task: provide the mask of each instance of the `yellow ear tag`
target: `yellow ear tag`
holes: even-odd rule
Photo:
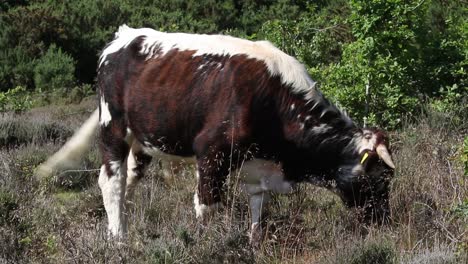
[[[360,163],[363,164],[368,157],[368,153],[366,152],[363,156]]]

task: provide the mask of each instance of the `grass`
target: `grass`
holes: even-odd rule
[[[34,168],[60,147],[73,130],[83,122],[94,108],[93,98],[79,105],[42,107],[23,114],[5,114],[0,117],[0,127],[17,127],[1,131],[0,140],[0,263],[279,263],[462,263],[467,260],[468,187],[461,157],[466,124],[452,124],[449,118],[433,113],[423,115],[418,123],[408,123],[399,131],[392,132],[392,145],[397,166],[396,176],[392,183],[391,202],[391,223],[385,226],[361,226],[356,219],[356,212],[345,208],[337,196],[326,190],[309,185],[301,185],[298,191],[290,195],[274,195],[268,207],[268,215],[264,225],[267,231],[260,249],[256,252],[250,248],[247,235],[250,224],[246,197],[232,179],[225,207],[207,224],[199,223],[195,218],[192,201],[196,183],[192,168],[186,167],[182,174],[163,177],[158,162],[153,162],[145,178],[137,188],[131,208],[128,240],[120,245],[107,239],[105,214],[97,181],[98,172],[91,169],[99,168],[99,156],[95,146],[82,163],[81,169],[91,171],[63,173],[48,181],[39,182],[33,176]],[[19,138],[12,145],[8,137]]]

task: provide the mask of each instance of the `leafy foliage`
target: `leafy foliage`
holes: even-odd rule
[[[25,88],[21,86],[17,86],[16,88],[8,90],[7,92],[0,92],[0,112],[11,111],[19,112],[30,109],[32,105],[32,100],[29,93],[27,93]]]
[[[62,52],[63,51],[52,44],[46,54],[39,59],[34,69],[34,80],[36,89],[40,91],[54,90],[66,87],[71,87],[75,82],[74,75],[75,67],[75,63],[73,59],[68,55]]]
[[[355,0],[350,2],[351,13],[348,19],[355,41],[343,45],[343,55],[340,62],[324,67],[315,67],[312,72],[316,73],[323,82],[323,89],[330,94],[348,108],[353,109],[352,113],[359,119],[368,115],[370,124],[385,124],[391,127],[399,125],[402,116],[413,113],[417,113],[422,100],[430,96],[438,96],[440,90],[446,87],[451,87],[467,76],[463,72],[459,74],[452,70],[447,70],[445,64],[449,60],[455,59],[456,63],[461,63],[462,55],[465,51],[454,47],[449,51],[454,54],[436,60],[431,57],[440,52],[448,52],[437,45],[455,37],[449,31],[442,29],[432,35],[431,41],[427,41],[427,30],[434,26],[429,22],[425,21],[426,17],[434,15],[429,7],[433,4],[442,4],[437,1],[422,2],[397,0],[391,1],[378,0],[372,1]],[[370,89],[369,108],[366,112],[366,86]],[[446,76],[449,72],[453,76]]]

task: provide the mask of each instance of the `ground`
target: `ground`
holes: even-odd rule
[[[292,195],[275,195],[268,207],[267,219],[264,223],[266,233],[260,249],[253,251],[248,242],[249,218],[245,194],[241,192],[235,178],[229,178],[225,206],[209,223],[200,223],[196,220],[192,201],[196,183],[192,168],[187,166],[181,173],[163,178],[158,161],[153,162],[145,178],[138,187],[131,208],[128,240],[120,244],[107,240],[105,212],[97,182],[100,155],[95,144],[76,170],[66,171],[47,179],[37,179],[34,175],[35,168],[62,145],[73,132],[92,112],[96,104],[96,98],[88,98],[80,104],[47,106],[22,113],[3,113],[0,117],[0,263],[467,263],[468,186],[461,159],[463,148],[463,137],[467,131],[466,124],[451,119],[449,115],[429,111],[416,122],[407,122],[402,129],[390,133],[395,162],[397,166],[395,178],[392,182],[391,203],[392,215],[390,223],[384,226],[364,226],[356,220],[359,212],[345,208],[339,198],[328,190],[304,184]]]

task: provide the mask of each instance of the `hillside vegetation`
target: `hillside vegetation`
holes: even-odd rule
[[[0,263],[414,263],[468,263],[468,99],[467,77],[468,41],[467,2],[458,0],[260,0],[195,0],[181,1],[147,0],[79,0],[7,0],[0,3]],[[182,172],[167,177],[162,175],[159,162],[155,160],[138,188],[131,208],[128,243],[118,245],[107,239],[105,211],[97,181],[100,158],[95,144],[76,170],[63,171],[49,179],[38,180],[33,174],[37,166],[59,149],[96,107],[94,78],[99,53],[120,25],[125,23],[132,27],[151,27],[158,30],[226,34],[254,40],[266,39],[303,62],[326,96],[344,107],[358,124],[382,126],[389,131],[394,158],[397,168],[391,186],[391,221],[385,226],[363,225],[357,221],[359,212],[345,208],[339,198],[328,190],[304,184],[294,194],[274,196],[267,209],[266,234],[260,249],[254,252],[248,244],[249,216],[246,197],[234,180],[229,181],[225,207],[209,224],[201,225],[195,218],[192,201],[196,183],[192,167],[186,166]]]
[[[0,62],[0,110],[18,110],[60,100],[64,95],[77,99],[92,93],[99,51],[112,39],[117,27],[125,23],[132,27],[150,27],[158,30],[226,34],[254,40],[268,39],[288,54],[296,57],[307,66],[313,79],[319,82],[324,93],[347,109],[352,117],[360,123],[366,118],[366,124],[394,128],[402,125],[403,116],[417,117],[425,101],[438,107],[440,111],[457,110],[460,114],[468,111],[466,100],[467,88],[468,10],[466,1],[452,0],[323,0],[316,1],[298,0],[194,0],[182,1],[148,0],[137,1],[123,0],[84,0],[76,1],[54,0],[8,0],[0,3]],[[24,95],[35,93],[24,101]],[[366,96],[366,85],[369,92]]]

